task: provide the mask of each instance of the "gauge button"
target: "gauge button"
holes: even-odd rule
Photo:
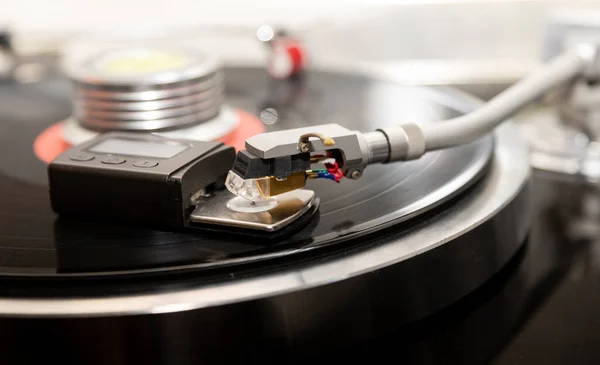
[[[139,160],[135,162],[134,161],[133,166],[143,168],[151,168],[157,166],[159,163],[157,161],[151,160]]]
[[[127,161],[126,160],[118,156],[107,156],[101,160],[102,163],[107,164],[122,164]]]
[[[94,156],[86,153],[81,152],[79,153],[78,153],[69,157],[70,160],[77,161],[90,161],[94,159]]]

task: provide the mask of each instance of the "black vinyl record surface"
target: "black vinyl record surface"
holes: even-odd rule
[[[168,232],[147,227],[84,220],[69,220],[56,216],[50,208],[46,178],[46,164],[35,156],[32,145],[37,137],[44,129],[70,116],[70,89],[67,80],[59,75],[35,84],[24,85],[8,83],[0,84],[0,227],[0,276],[39,276],[62,277],[129,274],[205,269],[242,264],[262,259],[279,259],[350,239],[405,220],[432,208],[464,190],[481,176],[492,154],[493,142],[491,137],[458,148],[428,154],[418,161],[368,167],[360,181],[343,180],[340,184],[329,181],[310,181],[308,187],[316,191],[321,201],[319,210],[293,232],[274,237],[246,236],[209,231]],[[348,128],[367,132],[384,126],[407,122],[436,121],[452,117],[473,109],[477,103],[442,89],[405,87],[360,76],[322,72],[306,74],[304,78],[291,82],[274,82],[260,69],[225,69],[227,104],[257,116],[268,107],[274,109],[278,116],[276,122],[265,126],[267,131],[328,123],[338,123]]]

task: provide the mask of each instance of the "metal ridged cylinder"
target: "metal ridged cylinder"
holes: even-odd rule
[[[373,132],[364,133],[363,135],[367,144],[368,154],[368,164],[381,163],[386,162],[389,158],[390,153],[390,149],[388,141],[385,135],[382,132],[377,131]]]
[[[113,49],[96,55],[67,70],[74,88],[74,116],[83,127],[97,131],[119,130],[130,131],[165,131],[198,124],[214,118],[219,114],[224,98],[224,80],[218,59],[191,49],[143,47],[139,48]]]

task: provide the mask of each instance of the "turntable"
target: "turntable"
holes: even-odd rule
[[[16,358],[27,342],[47,341],[53,349],[42,354],[28,353],[31,361],[69,354],[72,359],[95,363],[126,361],[146,362],[250,359],[273,360],[345,350],[423,321],[471,295],[518,260],[534,226],[528,147],[509,116],[550,89],[588,71],[596,50],[586,47],[569,52],[484,106],[475,98],[451,88],[408,86],[360,67],[354,73],[331,65],[312,68],[297,53],[303,51],[296,39],[283,39],[286,60],[274,70],[259,66],[221,64],[213,55],[175,44],[108,48],[35,84],[1,83],[0,88],[0,136],[5,152],[0,157],[0,313],[5,331],[0,335],[6,353]],[[119,355],[109,350],[113,339],[123,347]]]

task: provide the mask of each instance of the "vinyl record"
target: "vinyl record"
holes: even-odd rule
[[[482,176],[492,155],[493,138],[489,137],[461,147],[427,154],[419,160],[403,163],[369,166],[360,180],[343,179],[339,185],[332,181],[309,181],[308,188],[315,190],[321,201],[320,208],[294,231],[270,237],[258,235],[243,236],[208,230],[170,232],[147,227],[89,220],[71,220],[56,216],[50,208],[45,164],[33,151],[34,141],[42,131],[71,115],[70,85],[62,75],[56,75],[37,84],[0,84],[0,140],[3,152],[0,156],[0,277],[30,276],[59,278],[92,277],[120,277],[124,275],[196,272],[210,280],[211,271],[226,267],[229,273],[260,261],[288,262],[327,247],[352,244],[351,240],[400,223],[432,210],[468,188]],[[338,122],[348,128],[367,132],[386,126],[407,122],[433,122],[456,116],[474,109],[475,103],[459,94],[445,89],[409,87],[361,76],[330,72],[309,72],[295,81],[273,81],[263,69],[241,68],[225,68],[225,103],[239,111],[253,115],[264,123],[264,130],[269,131]]]

